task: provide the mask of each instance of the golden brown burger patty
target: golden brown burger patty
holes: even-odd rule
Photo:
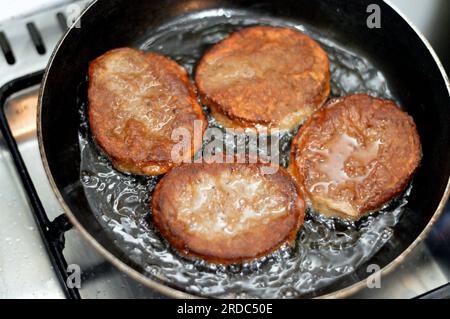
[[[174,145],[177,141],[171,141],[172,131],[177,128],[185,128],[193,135],[195,119],[202,121],[204,130],[207,124],[201,108],[197,102],[194,88],[188,78],[186,71],[175,62],[163,56],[153,53],[145,53],[141,51],[129,48],[122,48],[108,52],[91,62],[89,69],[88,109],[90,125],[94,137],[99,146],[108,154],[116,168],[122,171],[138,174],[158,175],[164,173],[175,165],[171,158],[171,152]],[[190,152],[186,157],[192,157],[195,152],[202,145],[192,145]]]
[[[313,115],[301,129],[293,142],[291,163],[293,172],[301,185],[313,208],[319,212],[329,216],[336,216],[355,220],[368,213],[379,209],[387,202],[404,191],[421,159],[421,147],[418,133],[412,118],[391,101],[374,98],[367,95],[358,94],[331,101]]]
[[[248,27],[232,34],[227,38],[214,46],[211,50],[204,55],[197,68],[196,77],[196,83],[204,103],[208,105],[216,119],[227,127],[250,127],[259,125],[289,130],[294,128],[302,122],[324,103],[330,93],[330,76],[328,56],[325,52],[314,40],[302,33],[292,29],[264,26]]]
[[[211,262],[229,264],[248,261],[272,252],[285,243],[290,243],[294,240],[299,229],[303,222],[304,212],[304,201],[295,182],[286,171],[281,168],[274,174],[264,174],[264,164],[214,164],[185,164],[171,170],[159,183],[154,191],[152,203],[153,219],[162,234],[172,246],[183,254],[199,257]]]

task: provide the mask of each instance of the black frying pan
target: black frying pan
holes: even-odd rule
[[[188,268],[188,261],[174,262],[168,272],[184,276],[186,272],[211,274],[208,280],[191,285],[168,276],[154,265],[158,262],[132,253],[134,242],[119,239],[107,217],[109,207],[96,204],[103,199],[86,190],[86,180],[92,183],[92,176],[86,176],[84,155],[80,155],[80,139],[82,148],[91,142],[84,118],[87,68],[89,62],[110,49],[125,46],[130,46],[159,51],[175,58],[192,70],[196,62],[191,53],[201,55],[208,47],[234,29],[246,24],[288,24],[297,26],[314,37],[332,53],[335,48],[333,44],[340,44],[335,64],[352,69],[359,63],[370,62],[372,73],[379,70],[387,87],[382,88],[371,85],[342,88],[341,78],[333,78],[333,95],[340,95],[354,91],[361,91],[394,99],[415,119],[423,146],[423,161],[415,176],[407,203],[387,240],[351,268],[334,279],[298,294],[292,293],[293,285],[279,286],[284,296],[312,297],[328,294],[337,297],[346,296],[364,286],[368,265],[378,264],[386,273],[402,262],[404,258],[426,235],[442,210],[449,193],[450,156],[449,141],[450,106],[448,78],[431,48],[406,20],[389,5],[383,2],[377,2],[381,10],[381,28],[368,28],[367,23],[369,1],[318,0],[238,1],[200,0],[180,1],[162,0],[158,1],[110,0],[96,2],[85,11],[80,20],[81,28],[71,28],[57,47],[45,74],[40,99],[38,122],[40,148],[45,168],[54,189],[71,221],[91,244],[118,268],[139,281],[165,294],[176,297],[199,296],[234,296],[238,289],[212,292],[210,288],[225,276],[239,276],[241,271],[246,272],[245,276],[252,276],[251,269],[212,269],[200,263]],[[141,185],[143,199],[136,199],[143,215],[148,214],[145,187],[151,188],[157,180],[121,176],[128,181]],[[94,150],[87,168],[101,170],[109,165]],[[250,296],[265,296],[261,293],[268,281],[254,282],[255,291],[247,290]],[[206,41],[198,41],[199,31],[208,27],[208,21],[219,21],[204,34]],[[167,249],[162,241],[148,245],[151,252]],[[152,232],[151,218],[146,215],[147,226],[136,225]],[[363,60],[346,59],[345,49]],[[257,271],[263,280],[269,261]],[[159,33],[165,33],[163,40],[155,40]],[[291,277],[303,275],[295,272]]]

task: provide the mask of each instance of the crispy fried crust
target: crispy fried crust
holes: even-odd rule
[[[304,201],[296,183],[282,167],[275,174],[265,174],[262,164],[214,164],[185,164],[171,170],[160,182],[153,193],[152,208],[153,220],[164,238],[183,255],[199,257],[214,263],[229,264],[245,262],[265,255],[277,249],[285,243],[293,243],[304,218]]]
[[[228,127],[252,127],[260,125],[274,128],[291,130],[303,121],[325,102],[330,92],[330,76],[328,56],[325,52],[314,40],[302,33],[292,29],[263,26],[256,26],[247,28],[234,33],[208,51],[201,60],[196,70],[196,83],[203,102],[208,105],[218,120]]]
[[[363,94],[357,94],[328,102],[323,108],[315,113],[301,129],[292,143],[291,170],[303,189],[313,208],[324,215],[341,217],[347,219],[356,220],[368,213],[379,209],[386,203],[403,192],[420,162],[422,154],[419,136],[413,119],[391,101],[374,98]]]
[[[176,142],[171,139],[173,130],[177,128],[187,129],[194,137],[194,121],[199,120],[202,135],[208,124],[203,114],[201,107],[197,102],[195,90],[188,78],[186,71],[175,62],[163,56],[153,53],[145,53],[141,51],[129,48],[120,48],[108,52],[91,62],[89,69],[88,108],[90,127],[97,144],[101,147],[110,158],[114,166],[121,171],[137,174],[148,175],[158,175],[164,173],[177,164],[172,161],[171,154],[172,148]],[[200,145],[192,145],[190,150],[183,155],[185,159],[191,158],[200,147]]]

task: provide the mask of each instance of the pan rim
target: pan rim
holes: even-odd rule
[[[54,180],[47,158],[43,143],[42,126],[42,109],[44,92],[46,91],[48,75],[51,71],[53,64],[55,58],[68,35],[75,27],[82,17],[97,4],[100,0],[94,0],[83,12],[60,40],[53,51],[46,68],[40,88],[37,113],[37,134],[40,153],[44,168],[51,187],[57,199],[70,221],[85,240],[101,255],[119,270],[138,282],[166,296],[180,299],[207,298],[207,296],[203,296],[177,289],[161,283],[143,274],[127,264],[115,256],[95,239],[83,226],[77,219],[64,199]],[[418,244],[422,242],[429,233],[436,222],[442,214],[450,194],[450,176],[449,178],[444,193],[435,212],[423,230],[417,237],[404,251],[388,264],[379,271],[382,277],[394,271],[415,248]],[[383,0],[389,7],[404,20],[419,38],[429,51],[443,78],[450,98],[450,85],[448,77],[444,68],[440,60],[431,45],[425,37],[409,19],[405,16],[388,0]],[[360,281],[339,290],[316,297],[321,299],[340,298],[348,297],[363,289],[366,285],[366,278]]]

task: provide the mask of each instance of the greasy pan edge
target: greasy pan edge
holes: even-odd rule
[[[52,54],[44,74],[42,83],[40,88],[37,115],[37,133],[40,153],[45,171],[52,189],[55,194],[65,213],[71,222],[85,239],[91,244],[93,248],[118,269],[140,283],[167,296],[175,298],[201,298],[201,296],[188,293],[162,284],[146,276],[129,266],[109,252],[109,250],[103,246],[84,228],[71,211],[57,187],[52,175],[44,148],[41,124],[43,95],[46,88],[48,74],[50,73],[55,57],[58,53],[67,36],[76,25],[76,22],[67,31],[57,45]],[[403,252],[380,271],[383,276],[392,272],[411,252],[417,245],[425,239],[434,224],[438,219],[442,213],[450,194],[450,177],[449,179],[444,194],[433,216],[418,237]],[[418,35],[420,39],[426,46],[438,67],[445,82],[450,98],[450,86],[448,78],[440,61],[430,44],[412,23],[392,5],[389,1],[385,1],[413,30]],[[335,292],[320,296],[317,298],[344,298],[354,294],[366,286],[366,279]],[[88,11],[97,4],[98,0],[96,0],[87,7],[77,20],[77,23],[84,15]]]

